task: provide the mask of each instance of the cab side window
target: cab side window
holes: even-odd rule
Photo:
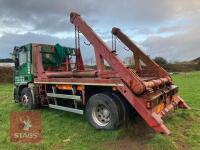
[[[19,54],[19,65],[21,66],[26,63],[26,51],[23,49]]]

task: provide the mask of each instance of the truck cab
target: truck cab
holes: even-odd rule
[[[28,85],[28,83],[32,83],[33,81],[33,79],[31,67],[31,61],[32,44],[28,44],[20,47],[15,47],[13,53],[15,65],[14,72],[14,86],[15,84],[14,93],[14,99],[17,101],[19,101],[19,94],[18,94],[22,88]]]

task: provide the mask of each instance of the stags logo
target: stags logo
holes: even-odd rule
[[[10,138],[11,142],[13,142],[36,143],[40,142],[41,138],[41,113],[39,112],[11,112],[10,117]]]

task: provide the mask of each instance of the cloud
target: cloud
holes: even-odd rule
[[[151,56],[152,57],[161,56],[166,58],[169,60],[189,60],[200,56],[200,47],[199,49],[200,43],[199,45],[200,37],[200,31],[197,29],[199,28],[191,28],[193,29],[188,29],[188,31],[183,33],[174,34],[174,35],[168,37],[156,36],[151,36],[142,42],[141,41],[141,45],[145,47]]]
[[[117,0],[114,1],[110,0],[57,0],[59,1],[51,0],[22,0],[18,1],[14,0],[0,0],[0,51],[3,52],[0,57],[8,57],[8,54],[14,45],[20,45],[24,43],[36,41],[42,43],[44,42],[53,44],[60,41],[66,44],[72,45],[73,42],[72,38],[74,29],[69,20],[69,15],[71,11],[75,11],[81,14],[81,15],[91,26],[108,44],[111,39],[111,35],[110,32],[112,27],[115,26],[119,27],[133,40],[141,43],[141,46],[145,47],[145,51],[150,50],[148,54],[152,56],[161,55],[170,59],[188,59],[196,55],[199,55],[197,48],[200,47],[199,38],[196,31],[199,30],[200,22],[200,4],[199,0],[175,0],[171,1],[149,0],[123,0],[125,1]],[[183,54],[179,57],[180,51]],[[60,38],[64,36],[64,40]]]
[[[8,54],[11,53],[15,45],[16,46],[21,46],[25,44],[32,43],[42,43],[53,44],[58,43],[58,42],[62,44],[67,42],[63,39],[61,39],[53,37],[46,35],[42,35],[31,33],[25,33],[27,34],[22,34],[18,35],[14,34],[7,34],[0,37],[0,53],[1,53],[0,57],[3,58],[8,57]],[[68,44],[72,43],[72,40],[68,39],[68,43]]]
[[[8,18],[6,19],[11,21],[7,22],[9,23],[3,22],[10,27],[17,22],[19,22],[24,25],[29,26],[30,26],[34,29],[31,31],[52,32],[50,33],[56,32],[67,31],[70,26],[69,19],[69,15],[71,11],[75,11],[79,12],[84,15],[90,13],[93,8],[88,4],[90,4],[90,0],[86,0],[82,1],[80,0],[74,1],[58,0],[60,1],[50,0],[22,0],[18,1],[8,0],[0,0],[0,18]]]
[[[140,26],[146,26],[164,23],[169,20],[183,17],[186,15],[193,15],[198,9],[199,3],[194,0],[189,1],[185,0],[164,1],[156,0],[139,0],[123,0],[125,1],[117,0],[114,2],[110,0],[92,1],[94,0],[61,0],[57,1],[53,0],[22,0],[18,1],[8,0],[0,0],[0,18],[6,18],[11,21],[5,25],[12,26],[18,22],[26,26],[31,26],[34,32],[37,30],[41,32],[60,32],[68,30],[70,27],[69,18],[69,14],[71,11],[75,11],[79,12],[83,16],[90,20],[92,24],[96,24],[100,26],[105,26],[110,27],[114,25],[127,26],[131,27]]]
[[[53,37],[48,35],[29,33],[25,33],[27,34],[22,34],[18,35],[14,34],[7,34],[1,37],[0,38],[0,58],[5,58],[9,57],[9,52],[10,54],[13,50],[14,46],[21,46],[30,43],[35,43],[52,44],[50,45],[58,43],[64,46],[71,47],[75,47],[75,43],[74,38],[69,38],[71,37],[65,38],[61,38]],[[90,47],[84,44],[87,40],[83,37],[81,35],[81,46],[82,54],[84,59],[88,59],[94,57],[94,52],[91,45]]]
[[[187,26],[175,25],[175,26],[161,27],[157,30],[157,33],[170,33],[183,32],[188,28]]]

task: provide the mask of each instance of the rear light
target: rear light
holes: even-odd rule
[[[146,101],[146,105],[148,109],[150,109],[157,105],[159,102],[158,98],[154,98],[156,99],[152,99],[148,101]]]
[[[164,104],[168,103],[167,101],[169,101],[170,104],[171,99],[172,101],[172,96],[176,94],[177,94],[178,90],[177,86],[173,86],[169,88],[162,91],[163,92],[155,96],[152,96],[151,99],[146,101],[146,105],[147,109],[151,109],[156,106],[162,103]],[[170,99],[168,100],[166,99]]]
[[[156,111],[156,113],[160,113],[165,107],[165,103],[161,103],[157,106]]]
[[[149,101],[147,101],[146,105],[149,110],[151,107],[151,102]]]
[[[154,97],[150,100],[148,101],[147,99],[146,104],[147,108],[150,109],[156,106],[161,103],[166,103],[167,96],[167,92],[165,95],[164,93],[159,95],[155,97]]]

